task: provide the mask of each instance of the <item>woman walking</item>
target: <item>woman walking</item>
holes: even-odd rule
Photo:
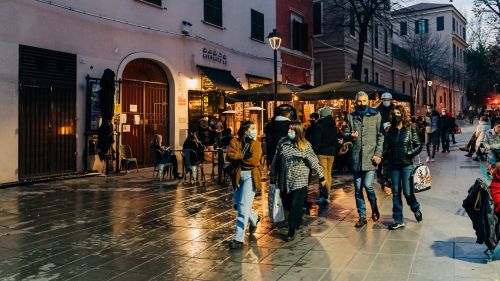
[[[402,193],[411,209],[414,213],[415,217],[418,222],[422,221],[422,214],[420,210],[420,206],[416,199],[410,183],[410,178],[413,168],[413,158],[420,153],[422,149],[422,145],[420,141],[416,127],[412,125],[409,116],[403,107],[398,105],[392,111],[389,120],[391,123],[386,142],[386,155],[389,159],[390,165],[390,173],[392,182],[393,210],[393,215],[394,223],[389,225],[389,229],[394,230],[405,226],[403,216]]]
[[[303,205],[303,200],[307,190],[309,175],[311,169],[315,170],[318,174],[322,185],[326,184],[322,169],[310,143],[305,140],[305,134],[302,125],[300,121],[292,121],[288,131],[288,135],[280,140],[276,153],[271,164],[270,178],[273,183],[277,180],[279,189],[286,194],[284,205],[289,211],[288,224],[289,228],[288,233],[283,240],[288,241],[293,240],[296,230],[302,225]]]
[[[246,226],[250,220],[249,232],[252,234],[256,231],[258,222],[260,221],[260,217],[253,212],[252,208],[256,189],[261,189],[261,184],[260,163],[262,155],[261,143],[256,140],[257,132],[255,125],[250,121],[243,121],[238,132],[238,138],[233,138],[230,142],[227,152],[227,160],[235,167],[235,172],[232,178],[234,203],[237,210],[236,231],[235,237],[230,243],[230,249],[238,249],[242,247],[244,241]]]

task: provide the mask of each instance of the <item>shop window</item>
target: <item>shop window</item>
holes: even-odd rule
[[[204,21],[211,24],[221,27],[222,27],[222,0],[204,0]]]
[[[252,9],[251,10],[251,38],[260,41],[264,42],[264,14],[261,13]]]

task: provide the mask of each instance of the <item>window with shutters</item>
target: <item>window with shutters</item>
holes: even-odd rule
[[[465,27],[462,27],[462,36],[465,41],[466,39],[466,31]]]
[[[251,37],[252,39],[264,42],[264,14],[261,13],[252,9],[251,10]]]
[[[455,28],[456,22],[454,18],[452,18],[452,29],[454,33],[456,29],[456,26]]]
[[[350,11],[349,20],[349,31],[351,36],[355,36],[355,13],[354,11]]]
[[[407,22],[400,22],[400,35],[403,36],[407,35]]]
[[[444,30],[444,16],[440,16],[436,18],[436,23],[437,31],[440,31]]]
[[[384,29],[384,53],[386,53],[387,55],[388,51],[388,30],[386,29]]]
[[[323,33],[322,28],[322,2],[315,2],[313,5],[313,35],[320,35]]]
[[[369,73],[367,68],[364,68],[364,77],[365,83],[368,83],[369,79],[368,81],[369,77]]]
[[[374,46],[377,50],[379,47],[379,28],[378,24],[375,24],[373,30],[374,34],[373,35],[374,37],[373,38],[374,42]]]
[[[291,16],[291,30],[290,34],[291,38],[291,48],[294,50],[303,51],[307,51],[308,49],[308,25],[303,23],[303,18],[300,16],[296,14],[292,13]]]
[[[421,19],[417,21],[415,21],[415,34],[428,33],[428,20],[426,19]]]
[[[204,0],[204,21],[211,24],[221,27],[222,27],[222,0]]]

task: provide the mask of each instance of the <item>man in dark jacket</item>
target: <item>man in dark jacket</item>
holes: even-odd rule
[[[389,126],[389,118],[390,114],[394,107],[394,105],[392,102],[392,96],[389,92],[384,92],[381,97],[382,102],[377,108],[381,116],[381,126],[384,130],[384,135]],[[378,166],[377,173],[378,182],[381,188],[385,191],[384,187],[386,186],[391,187],[391,183],[389,173],[389,164],[387,159],[383,159],[382,164]]]
[[[454,128],[453,120],[448,115],[446,111],[446,109],[442,108],[441,113],[439,125],[439,131],[441,140],[442,148],[442,152],[450,152],[449,147],[449,136],[451,132]]]
[[[264,131],[266,138],[266,152],[267,162],[269,166],[273,159],[276,152],[277,145],[281,138],[287,136],[288,132],[291,122],[290,118],[291,114],[290,110],[286,106],[281,108],[276,108],[275,111],[277,114],[270,122],[266,124]]]
[[[319,118],[320,117],[318,113],[314,112],[315,113],[310,114],[310,126],[306,129],[305,134],[305,136],[306,140],[313,144],[314,130],[316,126],[316,124]]]
[[[316,125],[314,132],[313,144],[313,148],[319,159],[320,164],[322,167],[326,183],[321,189],[321,195],[316,202],[317,204],[328,203],[332,182],[332,177],[331,173],[335,156],[336,156],[338,149],[338,131],[334,120],[332,116],[332,111],[330,107],[325,107],[319,110],[320,118]]]

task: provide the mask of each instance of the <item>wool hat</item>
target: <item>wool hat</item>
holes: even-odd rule
[[[320,109],[319,112],[320,117],[323,117],[321,118],[328,116],[332,114],[332,111],[330,107],[324,107]]]

